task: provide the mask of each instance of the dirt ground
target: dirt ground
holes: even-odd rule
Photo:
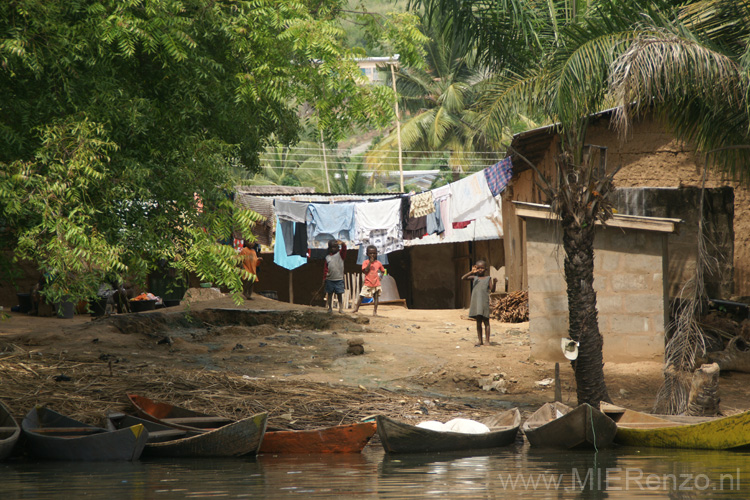
[[[554,363],[531,361],[527,323],[513,324],[492,322],[492,344],[476,348],[475,323],[461,310],[411,310],[395,305],[381,305],[373,318],[371,306],[363,306],[357,315],[349,313],[328,315],[324,309],[284,303],[259,296],[238,306],[216,289],[193,289],[193,302],[154,311],[94,318],[80,314],[72,319],[44,318],[13,313],[0,323],[0,397],[15,413],[24,414],[32,404],[46,404],[79,416],[90,411],[128,410],[126,393],[137,391],[195,409],[225,414],[264,410],[290,425],[297,421],[289,415],[318,413],[318,418],[307,419],[308,425],[351,420],[386,411],[421,419],[427,413],[432,419],[458,411],[474,417],[501,407],[517,406],[527,414],[543,403],[554,399]],[[650,410],[661,381],[661,363],[605,364],[606,382],[614,403],[635,409]],[[749,374],[731,373],[721,378],[722,411],[729,413],[748,408],[745,386],[750,382]],[[562,401],[575,405],[575,387],[571,365],[561,364]],[[363,355],[348,354],[349,341],[363,340]]]

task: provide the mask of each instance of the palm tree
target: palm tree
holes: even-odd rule
[[[492,69],[496,73],[480,103],[489,135],[502,129],[520,111],[539,111],[556,123],[561,141],[554,180],[537,173],[553,209],[561,217],[570,321],[570,336],[580,342],[575,371],[579,402],[597,403],[608,398],[602,367],[601,345],[593,286],[593,227],[596,220],[605,220],[612,214],[609,200],[614,170],[601,175],[583,148],[590,114],[616,104],[624,131],[632,114],[648,109],[664,117],[678,138],[692,142],[716,164],[747,178],[750,127],[748,61],[749,2],[728,0],[681,1],[659,0],[593,0],[585,8],[565,9],[565,2],[500,0],[483,2],[479,6],[456,0],[423,0],[427,8],[453,12],[470,34],[483,60],[496,62]],[[526,61],[504,53],[501,30],[515,22],[515,33],[507,36],[512,40],[527,39]],[[513,17],[518,8],[528,15]]]
[[[686,3],[675,8],[669,17],[653,17],[643,22],[633,34],[630,44],[613,65],[609,88],[618,110],[616,117],[622,132],[626,133],[632,116],[647,110],[656,112],[671,128],[677,137],[695,145],[697,152],[706,155],[705,168],[714,167],[745,183],[749,181],[750,149],[750,62],[746,56],[750,47],[750,1],[706,0]],[[708,300],[703,285],[703,273],[711,271],[711,262],[705,250],[705,242],[698,238],[698,259],[694,277],[684,289],[683,300],[672,325],[665,353],[666,370],[664,383],[658,394],[655,409],[667,413],[680,413],[688,411],[688,397],[693,372],[704,345],[701,330],[696,317]]]
[[[427,67],[423,69],[405,66],[400,67],[396,74],[397,90],[401,108],[409,117],[401,126],[401,138],[405,156],[413,161],[429,158],[432,151],[450,151],[449,163],[454,172],[454,177],[467,168],[481,168],[485,166],[481,161],[475,165],[477,156],[471,153],[493,151],[497,143],[484,134],[478,123],[478,116],[472,109],[482,84],[489,76],[487,70],[476,61],[475,52],[465,45],[452,40],[449,33],[438,29],[438,23],[434,21],[425,33],[431,40],[427,46]],[[367,156],[368,165],[372,168],[386,170],[397,164],[397,135],[394,131],[378,144]]]

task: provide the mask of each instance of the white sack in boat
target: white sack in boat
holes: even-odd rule
[[[449,430],[446,425],[441,422],[437,421],[425,421],[418,424],[417,423],[417,427],[423,428],[435,431],[445,432]]]
[[[445,425],[450,431],[455,432],[473,434],[481,434],[490,432],[490,429],[485,425],[479,422],[473,420],[461,418],[456,418],[445,423]]]

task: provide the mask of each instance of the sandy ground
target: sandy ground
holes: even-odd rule
[[[364,305],[356,316],[350,313],[328,315],[324,309],[287,304],[259,296],[238,306],[214,289],[198,291],[193,303],[151,312],[117,315],[95,319],[83,314],[70,319],[35,317],[14,313],[0,324],[0,368],[28,371],[31,362],[65,362],[106,367],[139,366],[222,372],[253,378],[283,380],[289,383],[329,383],[368,389],[380,388],[412,395],[444,399],[469,397],[481,401],[504,401],[528,411],[554,398],[554,364],[530,360],[528,323],[514,324],[492,322],[492,344],[476,348],[475,323],[461,310],[409,310],[401,306],[381,305],[375,318],[370,307]],[[614,403],[640,410],[650,410],[661,381],[661,364],[654,363],[605,364],[605,377]],[[750,374],[735,373],[721,378],[722,410],[732,412],[748,407],[745,387],[750,381]],[[576,404],[573,373],[569,364],[560,365],[563,402]],[[0,398],[5,398],[12,384],[27,383],[33,391],[34,379],[19,379],[0,381]],[[363,339],[364,355],[347,354],[348,340]]]

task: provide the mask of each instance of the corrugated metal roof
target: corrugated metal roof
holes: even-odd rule
[[[306,193],[315,193],[315,187],[278,186],[276,185],[242,185],[234,187],[238,193],[260,196],[285,195],[301,194]]]

